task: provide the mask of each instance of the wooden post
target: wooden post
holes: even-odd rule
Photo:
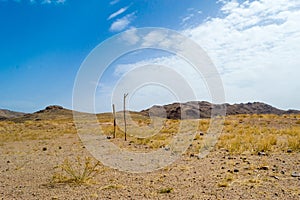
[[[116,118],[115,109],[115,105],[114,104],[112,105],[113,111],[113,121],[114,129],[113,138],[116,138]]]
[[[125,134],[125,141],[127,141],[127,131],[126,116],[126,98],[128,95],[128,93],[124,94],[124,109],[123,107],[124,111],[123,110],[124,114],[124,125],[125,127],[124,126],[125,130],[124,128]]]

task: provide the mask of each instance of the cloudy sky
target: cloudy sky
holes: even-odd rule
[[[196,42],[205,50],[217,69],[223,82],[226,102],[232,103],[262,101],[283,109],[300,109],[300,83],[298,79],[300,74],[300,0],[253,0],[249,1],[225,0],[189,0],[185,1],[165,0],[138,0],[132,1],[120,0],[102,1],[92,0],[87,2],[72,0],[0,0],[0,85],[1,89],[0,98],[0,107],[13,110],[31,112],[41,109],[50,104],[58,104],[68,108],[72,108],[72,95],[74,82],[78,71],[83,61],[96,46],[107,39],[123,31],[136,29],[144,27],[157,27],[175,30]],[[129,72],[141,66],[151,64],[168,66],[184,76],[198,92],[196,96],[200,100],[211,100],[204,81],[193,73],[188,63],[175,55],[157,50],[146,50],[132,53],[113,62],[98,83],[92,83],[98,87],[95,95],[97,112],[109,111],[114,89],[118,88],[124,77]],[[145,108],[153,104],[162,104],[176,101],[176,95],[157,84],[143,86],[130,96],[129,108],[137,110]],[[134,41],[135,37],[131,37],[127,40]],[[158,36],[153,36],[154,40],[159,40]],[[195,100],[187,96],[185,100]],[[171,75],[165,78],[173,79]]]

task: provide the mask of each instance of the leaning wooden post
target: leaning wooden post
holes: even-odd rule
[[[113,123],[114,127],[113,138],[116,138],[116,118],[115,109],[115,105],[114,104],[112,105],[113,111]]]
[[[126,104],[125,106],[126,102],[126,97],[128,96],[128,92],[127,94],[124,94],[124,109],[123,107],[124,111],[123,110],[124,114],[124,126],[125,130],[124,128],[125,134],[125,141],[127,141],[127,131],[126,116]]]

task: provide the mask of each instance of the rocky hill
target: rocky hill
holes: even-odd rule
[[[54,105],[50,105],[52,106],[48,106],[44,109],[33,113],[23,115],[23,116],[12,118],[9,120],[17,122],[22,122],[26,121],[31,120],[35,121],[44,120],[61,119],[72,118],[72,110],[69,110],[64,108],[60,106]]]
[[[191,101],[193,102],[181,103],[183,104],[178,103],[174,103],[162,106],[157,106],[157,105],[145,110],[142,110],[141,113],[148,115],[164,117],[171,119],[181,119],[182,117],[188,119],[207,118],[211,117],[211,112],[213,108],[220,108],[224,107],[226,111],[226,115],[247,114],[275,114],[279,115],[286,114],[300,114],[300,111],[294,110],[287,110],[287,111],[279,109],[264,103],[258,102],[251,103],[229,104],[212,104],[208,102],[204,101]]]
[[[296,110],[281,110],[264,103],[258,102],[251,103],[229,104],[212,104],[208,102],[204,101],[190,101],[192,102],[180,103],[174,103],[166,105],[160,106],[155,105],[148,109],[137,112],[131,112],[131,114],[147,116],[155,116],[164,117],[170,119],[190,119],[209,118],[211,117],[213,108],[225,108],[226,112],[226,115],[247,114],[275,114],[279,115],[286,114],[300,114],[300,111]],[[64,119],[69,119],[73,118],[73,111],[56,105],[53,105],[39,111],[29,114],[0,109],[0,120],[8,120],[16,122],[22,122],[30,120],[37,121],[41,120]],[[104,113],[96,115],[98,118],[111,117],[111,113]],[[81,113],[84,114],[89,114],[87,113]]]
[[[25,115],[25,113],[12,111],[5,109],[0,109],[0,120],[8,119],[13,118],[20,117],[24,115]]]

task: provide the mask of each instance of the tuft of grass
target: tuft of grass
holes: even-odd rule
[[[225,181],[220,182],[218,183],[218,187],[228,187],[229,185],[229,183]]]
[[[175,189],[171,188],[163,188],[159,190],[159,193],[162,194],[170,193]]]
[[[229,187],[231,182],[233,181],[233,175],[229,174],[226,174],[225,178],[220,182],[217,184],[219,188],[220,187]]]
[[[118,189],[123,189],[125,186],[117,184],[112,184],[104,186],[99,190],[103,190]]]
[[[73,162],[66,158],[62,164],[55,167],[55,169],[59,169],[59,172],[55,172],[51,180],[55,183],[65,183],[84,184],[88,184],[100,171],[100,161],[94,162],[91,160],[93,159],[89,157],[85,157],[83,161],[80,157],[76,157],[78,158]]]
[[[300,134],[297,135],[293,137],[289,137],[288,140],[288,145],[289,149],[291,149],[297,152],[300,152]]]

